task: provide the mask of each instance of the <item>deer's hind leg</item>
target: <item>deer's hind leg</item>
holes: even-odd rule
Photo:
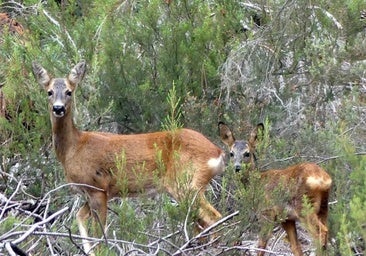
[[[207,200],[204,194],[205,193],[201,191],[198,196],[199,204],[199,209],[198,214],[199,222],[200,226],[204,229],[212,225],[216,222],[222,218],[222,216]]]
[[[205,191],[209,181],[212,179],[204,176],[197,175],[195,176],[194,176],[191,183],[191,187],[194,192],[195,190],[197,194],[197,198],[196,200],[198,204],[198,223],[197,227],[198,231],[201,231],[209,227],[222,218],[222,216],[219,211],[216,210],[208,201],[205,196]],[[205,173],[210,173],[211,171],[209,170]],[[215,236],[211,237],[214,238]]]
[[[318,248],[325,252],[327,246],[328,232],[327,222],[328,214],[328,192],[324,193],[319,193],[317,198],[314,199],[313,208],[311,213],[303,217],[303,220],[308,230],[311,234],[313,238],[315,243],[317,243]]]
[[[285,230],[287,234],[290,245],[292,251],[295,256],[302,256],[303,254],[300,243],[299,244],[298,237],[296,227],[296,222],[293,220],[285,220],[282,224],[282,226]]]
[[[328,228],[327,224],[328,214],[328,204],[329,192],[327,192],[322,195],[322,199],[320,205],[319,212],[318,210],[317,216],[319,220],[319,229],[320,241],[322,249],[322,250],[326,250],[327,246],[328,236]]]

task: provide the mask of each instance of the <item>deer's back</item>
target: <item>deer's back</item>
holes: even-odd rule
[[[68,152],[68,156],[65,161],[64,166],[68,182],[87,184],[106,190],[111,197],[123,191],[127,191],[132,194],[156,188],[157,180],[167,176],[175,176],[181,172],[193,172],[199,168],[201,175],[213,177],[216,173],[223,171],[223,166],[217,165],[217,170],[208,165],[210,159],[218,159],[222,155],[222,151],[201,134],[195,131],[188,129],[182,129],[172,132],[167,131],[141,134],[123,135],[109,133],[95,132],[82,132],[75,146]]]

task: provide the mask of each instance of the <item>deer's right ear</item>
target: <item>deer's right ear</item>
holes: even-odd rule
[[[257,141],[262,139],[264,131],[264,127],[263,123],[259,123],[252,131],[250,135],[249,142],[251,146],[255,148]]]
[[[225,123],[221,122],[219,122],[218,125],[219,132],[221,139],[229,148],[234,144],[235,140],[235,139],[230,129]]]
[[[51,79],[46,70],[41,66],[38,63],[34,62],[32,63],[33,73],[37,81],[42,87],[42,88],[46,89],[48,86]]]

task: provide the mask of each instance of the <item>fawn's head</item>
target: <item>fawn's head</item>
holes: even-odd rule
[[[258,135],[259,133],[263,133],[264,129],[264,125],[261,123],[254,128],[251,133],[248,141],[242,140],[236,140],[230,128],[223,122],[219,122],[218,127],[220,136],[223,142],[228,146],[230,154],[231,161],[233,162],[235,170],[240,171],[243,164],[250,164],[250,168],[253,169],[255,168],[255,160],[256,162],[255,152]]]
[[[82,79],[85,73],[86,67],[86,63],[83,61],[76,65],[71,71],[69,75],[65,78],[53,78],[48,74],[47,70],[38,64],[34,62],[32,64],[33,69],[33,73],[35,77],[38,82],[48,93],[50,109],[51,109],[54,116],[58,118],[63,117],[68,111],[71,107],[72,94],[75,89],[77,85]]]

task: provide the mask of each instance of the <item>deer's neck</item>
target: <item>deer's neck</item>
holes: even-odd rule
[[[70,151],[74,149],[80,135],[80,131],[75,127],[72,117],[71,111],[69,111],[62,117],[56,118],[51,112],[52,133],[53,139],[53,143],[58,160],[64,165],[67,156]]]

